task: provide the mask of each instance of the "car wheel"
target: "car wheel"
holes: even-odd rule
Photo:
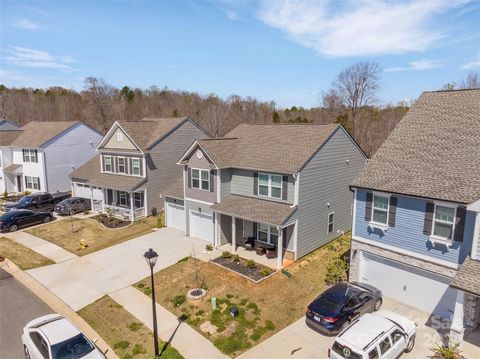
[[[24,344],[24,351],[25,359],[31,359],[29,352],[26,346]]]
[[[412,351],[414,347],[415,343],[415,336],[412,336],[409,341],[405,350],[406,353],[408,353]]]
[[[46,216],[45,218],[44,216],[43,222],[46,223],[50,222],[51,219],[50,216]]]
[[[10,232],[14,232],[17,231],[18,227],[16,224],[14,224],[10,226],[9,229]]]
[[[342,325],[340,329],[340,332],[342,332],[350,325],[350,321],[348,320],[346,321],[342,324]]]
[[[380,308],[382,304],[383,303],[382,298],[380,298],[375,302],[374,309],[372,310],[377,311],[380,309]]]
[[[73,209],[70,210],[70,215],[72,216],[76,214],[76,211]]]

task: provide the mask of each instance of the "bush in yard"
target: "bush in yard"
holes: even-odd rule
[[[145,295],[150,296],[152,293],[152,289],[149,287],[145,287],[143,290],[143,291]]]
[[[260,271],[260,273],[264,276],[268,276],[271,272],[269,268],[265,267],[263,267]]]
[[[224,251],[221,256],[223,257],[221,258],[231,258],[232,254],[230,252],[226,251]]]
[[[433,357],[431,358],[438,359],[464,359],[464,356],[461,354],[460,345],[459,343],[454,343],[450,344],[450,342],[448,345],[438,344],[436,344],[434,348],[430,349],[435,353]]]
[[[347,281],[348,262],[344,258],[338,257],[331,260],[330,261],[326,269],[325,282],[332,285],[336,284],[342,281]]]
[[[172,303],[173,303],[175,307],[178,307],[183,304],[186,300],[186,296],[182,294],[176,296],[172,299]]]
[[[24,191],[23,194],[25,196],[27,196],[31,194],[31,191]]]
[[[139,330],[143,325],[142,323],[138,322],[133,322],[129,324],[128,327],[131,331],[135,332]]]
[[[162,210],[157,216],[156,227],[159,228],[163,228],[165,226],[164,217],[164,213]]]
[[[5,190],[3,194],[3,198],[6,200],[8,197],[8,192]]]
[[[116,342],[114,345],[114,349],[124,349],[128,348],[130,344],[129,341],[124,340],[122,341]]]
[[[239,255],[233,255],[232,258],[233,262],[238,263],[240,262],[240,258]]]
[[[252,260],[248,260],[246,264],[247,267],[252,269],[255,268],[256,268],[256,263]]]
[[[205,247],[205,250],[208,251],[213,251],[213,246],[211,244],[207,244]]]

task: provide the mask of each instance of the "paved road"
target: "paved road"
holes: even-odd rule
[[[53,311],[42,301],[5,271],[0,268],[0,358],[5,359],[19,359],[24,358],[23,352],[23,348],[20,337],[22,328],[31,320],[42,315],[53,313]]]

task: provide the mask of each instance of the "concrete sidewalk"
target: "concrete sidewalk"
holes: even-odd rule
[[[156,304],[158,331],[159,336],[163,341],[168,342],[174,347],[187,359],[205,358],[212,359],[220,358],[225,359],[230,357],[223,354],[207,339],[188,325],[178,320],[176,316],[160,305]],[[133,287],[128,287],[112,293],[108,295],[149,328],[153,331],[151,298],[141,292]]]
[[[52,243],[42,239],[23,231],[19,231],[17,232],[10,233],[3,235],[3,236],[13,240],[22,245],[31,249],[47,258],[52,260],[57,263],[59,263],[73,259],[78,257],[74,254]]]

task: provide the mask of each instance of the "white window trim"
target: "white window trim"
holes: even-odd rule
[[[128,206],[128,192],[122,191],[118,191],[118,204],[121,206]],[[121,202],[122,196],[125,200],[125,204],[124,204]],[[122,194],[126,194],[123,196],[122,195]]]
[[[447,245],[452,245],[454,240],[455,230],[455,222],[457,211],[458,206],[450,203],[444,202],[434,201],[434,207],[432,219],[431,234],[429,237],[430,242],[433,244],[437,243]],[[437,206],[445,207],[454,209],[452,228],[451,238],[446,238],[435,235],[434,234],[435,223],[436,221],[435,217]],[[448,222],[439,220],[439,222],[444,223],[451,224]]]
[[[263,243],[272,244],[271,240],[271,236],[272,232],[271,233],[271,228],[275,228],[277,227],[264,223],[258,223],[257,226],[257,239],[258,241]],[[261,224],[267,226],[267,241],[260,240],[259,238],[260,238],[259,234],[260,232],[264,233],[266,232],[260,231],[260,226]],[[277,229],[277,242],[280,235],[280,233]],[[277,244],[278,246],[278,243]]]
[[[327,215],[327,234],[330,234],[335,232],[335,211],[331,212]],[[330,223],[329,218],[330,220],[330,215],[333,215],[332,227],[332,231],[329,231]]]
[[[24,163],[38,163],[38,151],[35,149],[28,149],[24,148],[23,150],[22,148],[22,159]],[[35,158],[35,161],[32,161],[32,157],[36,157]],[[32,155],[33,152],[33,156]],[[28,161],[27,159],[28,157]]]
[[[139,158],[132,158],[132,162],[131,175],[137,176],[141,176],[141,159]],[[134,165],[134,161],[138,161],[138,167]],[[133,170],[138,169],[138,173],[133,172],[135,171]]]
[[[36,190],[40,190],[40,179],[39,177],[31,176],[25,176],[25,188],[27,189]],[[36,184],[38,188],[34,188]],[[34,180],[35,179],[37,180]]]
[[[103,163],[102,170],[104,172],[111,173],[115,172],[113,170],[113,156],[109,155],[102,155],[102,159]],[[106,170],[106,165],[105,160],[106,158],[110,158],[110,170]]]
[[[128,175],[127,166],[127,158],[125,157],[119,156],[115,157],[117,158],[118,168],[116,170],[117,172],[115,173],[124,174]],[[124,166],[124,172],[122,172],[118,169],[120,169],[120,159],[123,159],[124,163],[123,168]]]
[[[372,192],[372,202],[371,215],[371,219],[368,224],[370,228],[375,228],[379,229],[384,232],[389,228],[388,223],[389,223],[390,201],[391,194],[382,193],[378,192]],[[387,210],[386,208],[387,214],[386,223],[380,223],[373,220],[374,216],[374,198],[375,196],[382,197],[386,197],[388,201]]]
[[[258,173],[258,179],[257,190],[258,196],[263,197],[269,198],[280,199],[280,201],[283,197],[283,175],[277,174],[262,173]],[[279,197],[273,196],[272,195],[272,184],[272,176],[277,176],[281,178],[280,185],[280,195]],[[260,176],[263,175],[268,176],[268,195],[264,195],[260,194]],[[275,186],[275,188],[279,188],[277,187]]]
[[[206,192],[210,192],[210,170],[204,169],[195,168],[191,168],[191,188],[198,190],[201,190]],[[199,187],[194,187],[193,182],[194,178],[193,177],[193,171],[195,170],[199,171],[199,177],[198,179],[199,183]],[[202,177],[202,171],[205,172],[207,172],[208,176],[208,180],[203,180]],[[208,189],[203,189],[202,186],[202,181],[207,181],[208,183]]]

